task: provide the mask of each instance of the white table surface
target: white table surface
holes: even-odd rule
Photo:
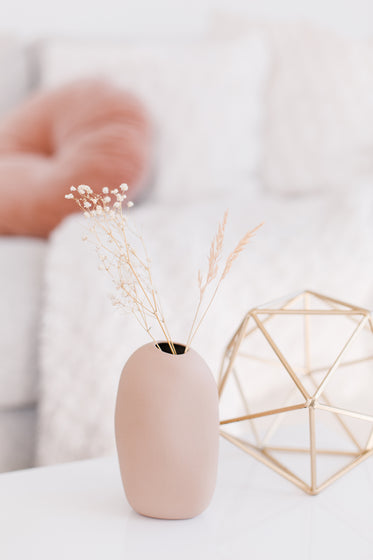
[[[218,560],[326,559],[373,560],[373,460],[367,460],[318,496],[307,496],[278,475],[222,439],[217,490],[209,508],[197,518],[184,521],[167,521],[150,519],[138,515],[131,510],[125,499],[115,458],[100,459],[4,474],[0,475],[0,560],[84,560],[191,559]]]

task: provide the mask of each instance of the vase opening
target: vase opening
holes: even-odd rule
[[[161,351],[166,353],[173,354],[170,344],[167,342],[161,342],[156,344],[156,347],[160,349]],[[174,343],[173,345],[177,355],[184,354],[185,352],[186,347],[182,344]]]

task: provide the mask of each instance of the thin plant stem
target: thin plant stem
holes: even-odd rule
[[[185,352],[189,349],[193,340],[209,310],[215,298],[223,278],[223,276],[222,275],[217,284],[208,304],[197,325],[195,328],[194,332],[191,331],[189,336],[188,338],[188,342],[186,347]]]

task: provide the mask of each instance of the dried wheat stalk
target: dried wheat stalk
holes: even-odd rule
[[[219,224],[217,233],[213,239],[210,249],[208,269],[205,281],[203,281],[201,272],[198,270],[199,300],[190,331],[187,340],[185,352],[189,349],[193,340],[213,302],[217,293],[221,283],[228,274],[234,262],[246,247],[249,241],[263,224],[261,224],[252,230],[249,230],[241,239],[233,251],[227,257],[224,268],[217,282],[214,290],[203,312],[201,312],[202,304],[207,286],[215,280],[218,274],[219,266],[222,257],[223,243],[228,214],[226,210],[222,223]]]

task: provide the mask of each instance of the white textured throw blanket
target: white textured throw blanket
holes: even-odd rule
[[[152,260],[153,271],[171,333],[176,341],[185,341],[198,297],[197,270],[205,265],[211,240],[226,207],[231,209],[226,245],[228,250],[245,231],[262,221],[266,224],[234,266],[193,344],[216,374],[224,347],[248,309],[253,306],[303,288],[308,288],[364,306],[373,307],[373,189],[363,188],[341,198],[323,195],[295,198],[265,196],[252,189],[210,202],[176,206],[148,204],[133,209],[134,220],[143,232]],[[75,215],[63,223],[52,236],[47,264],[45,312],[42,333],[38,463],[42,464],[65,461],[111,453],[114,449],[113,414],[117,385],[123,364],[135,348],[149,340],[130,315],[122,315],[112,307],[107,294],[112,291],[103,273],[98,271],[96,256],[81,239],[85,220]]]

